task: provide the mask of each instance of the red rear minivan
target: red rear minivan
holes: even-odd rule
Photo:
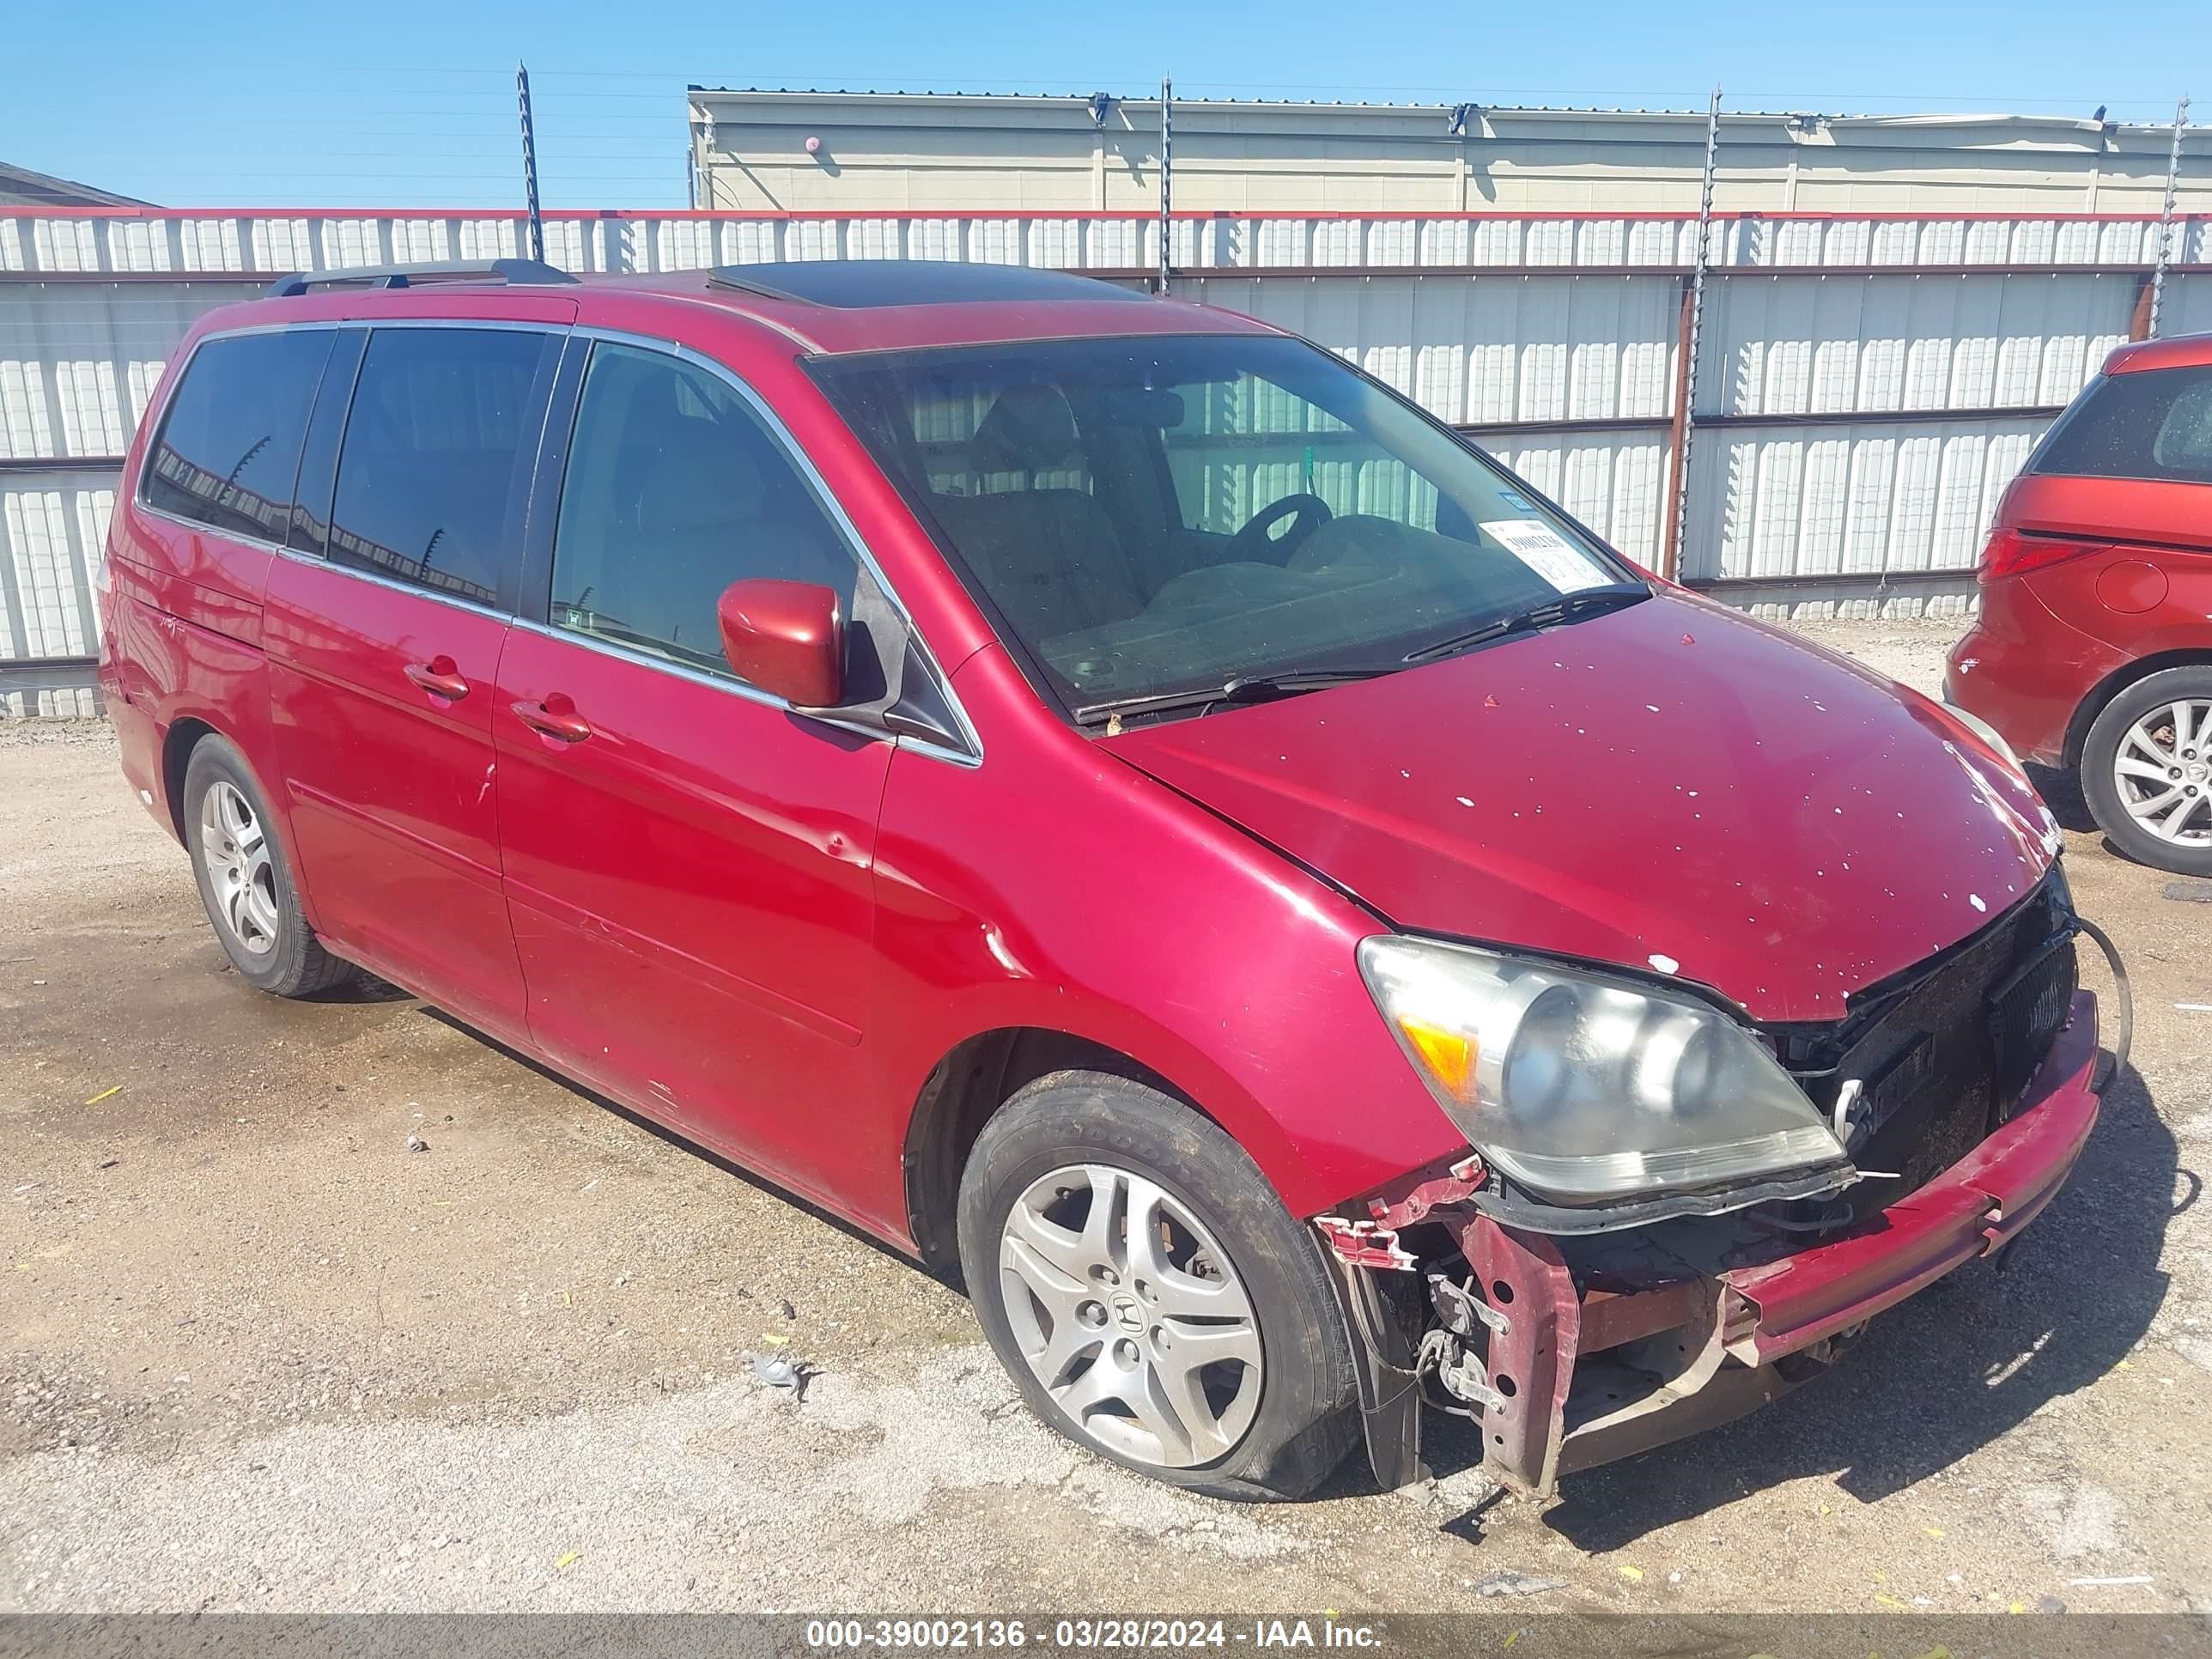
[[[1817,1372],[1884,1307],[2014,1239],[2065,1182],[2097,1115],[2098,1035],[2052,821],[1987,728],[1854,664],[1649,576],[1456,434],[1332,354],[1252,320],[1066,275],[957,264],[836,262],[590,280],[511,262],[299,276],[193,329],[133,447],[103,574],[106,690],[130,783],[190,856],[217,939],[249,983],[296,997],[366,969],[965,1281],[986,1336],[1038,1415],[1100,1455],[1197,1490],[1246,1498],[1306,1492],[1360,1438],[1386,1485],[1413,1477],[1425,1401],[1477,1418],[1494,1468],[1528,1489],[1728,1418]]]
[[[2113,846],[2142,862],[2179,872],[2212,876],[2212,334],[2123,345],[2051,428],[2002,498],[1978,569],[1979,617],[1950,654],[1946,697],[1990,723],[2021,755],[2055,767],[2078,768],[2085,802]]]

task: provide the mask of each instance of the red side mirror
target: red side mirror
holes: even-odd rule
[[[843,629],[836,593],[828,586],[777,579],[750,579],[731,584],[720,597],[716,611],[725,654],[733,670],[748,683],[801,708],[834,708],[842,698]]]

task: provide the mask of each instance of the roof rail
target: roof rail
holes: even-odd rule
[[[578,283],[577,276],[540,261],[518,258],[504,258],[486,261],[432,262],[340,269],[291,274],[273,283],[266,291],[267,298],[299,297],[316,287],[358,283],[382,289],[407,288],[419,282],[497,279],[511,285],[565,285]]]

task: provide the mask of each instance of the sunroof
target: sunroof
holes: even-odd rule
[[[1024,267],[927,260],[878,259],[774,262],[714,267],[711,276],[714,283],[780,300],[841,308],[994,301],[1146,300],[1148,293],[1087,277]]]

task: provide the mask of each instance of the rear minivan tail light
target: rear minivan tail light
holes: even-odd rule
[[[2001,526],[1991,532],[1978,564],[1978,576],[1986,580],[2024,574],[2100,550],[2108,544],[2057,537],[2028,534]]]

